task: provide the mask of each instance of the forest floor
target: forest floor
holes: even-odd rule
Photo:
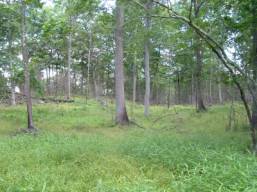
[[[41,130],[37,136],[21,134],[16,134],[18,129],[24,127],[26,122],[25,106],[0,107],[0,191],[17,192],[111,192],[181,192],[240,191],[255,192],[257,188],[257,158],[247,150],[250,143],[250,138],[243,109],[240,105],[236,105],[236,122],[234,130],[227,130],[229,112],[230,106],[213,106],[205,113],[196,113],[192,106],[173,106],[169,109],[156,106],[151,107],[151,114],[147,119],[143,115],[143,107],[139,105],[135,106],[132,114],[131,104],[128,105],[129,113],[140,127],[134,124],[121,128],[113,124],[113,107],[103,107],[99,103],[91,101],[87,104],[81,100],[75,100],[77,102],[68,104],[43,104],[34,106],[34,118],[36,127]]]

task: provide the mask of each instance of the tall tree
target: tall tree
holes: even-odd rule
[[[145,88],[144,107],[144,115],[147,116],[149,115],[150,99],[150,84],[151,86],[150,77],[150,54],[149,47],[150,43],[149,34],[151,18],[149,12],[151,8],[152,4],[152,0],[147,0],[146,5],[145,3],[145,8],[147,12],[147,14],[145,18],[145,25],[146,33],[144,45],[144,62],[145,80]]]
[[[27,43],[27,39],[26,16],[26,4],[25,0],[22,0],[21,3],[21,17],[22,15],[21,24],[21,42],[22,56],[22,60],[24,68],[24,76],[25,80],[24,85],[24,92],[26,97],[27,113],[28,118],[27,127],[29,131],[34,131],[36,130],[33,123],[32,104],[31,92],[30,87],[30,76],[29,63],[29,59]]]
[[[250,4],[251,22],[251,31],[252,41],[251,60],[251,66],[253,73],[254,84],[253,82],[252,85],[253,89],[252,98],[252,109],[251,126],[253,127],[252,129],[254,130],[252,134],[253,134],[253,139],[255,138],[254,142],[253,143],[254,150],[257,154],[257,140],[256,136],[257,126],[257,4],[256,0],[251,0]]]
[[[206,109],[206,108],[203,101],[203,94],[202,77],[203,59],[203,49],[200,37],[197,35],[195,35],[195,52],[196,62],[195,73],[196,97],[197,111],[205,111]],[[199,2],[199,0],[195,0],[193,1],[194,5],[194,14],[195,18],[198,18],[199,16],[200,9],[202,5],[202,2]]]
[[[115,41],[115,88],[116,108],[116,123],[123,125],[123,124],[127,124],[129,121],[126,109],[125,101],[124,82],[124,75],[123,62],[124,58],[123,47],[123,36],[124,18],[124,5],[120,0],[116,0],[116,20]]]
[[[69,30],[67,40],[67,91],[66,96],[68,100],[71,98],[71,72],[72,56],[72,24],[73,24],[72,20],[72,16],[69,16],[68,20],[69,20],[68,22],[69,26]]]

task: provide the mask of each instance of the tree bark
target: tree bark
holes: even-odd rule
[[[87,71],[87,92],[86,94],[87,100],[89,99],[89,95],[90,83],[90,75],[91,59],[91,54],[92,38],[92,33],[90,30],[89,35],[89,41],[88,56]]]
[[[167,104],[168,110],[170,107],[171,93],[171,78],[169,75],[168,82],[168,91]]]
[[[149,47],[150,43],[149,38],[149,34],[151,18],[149,14],[148,12],[145,18],[145,28],[147,33],[144,45],[144,63],[145,81],[145,89],[144,106],[144,115],[147,116],[149,115],[150,99],[150,78],[150,58]],[[152,0],[148,0],[146,4],[145,5],[146,11],[149,12],[151,8],[152,4]]]
[[[252,1],[252,66],[254,82],[255,83],[252,87],[253,91],[252,96],[252,113],[251,120],[252,138],[253,149],[257,154],[257,138],[256,134],[257,124],[257,99],[256,101],[257,95],[257,53],[257,6],[255,2],[256,1]]]
[[[193,105],[195,100],[194,99],[194,92],[195,88],[194,83],[194,73],[192,70],[191,79],[191,104]]]
[[[210,70],[210,74],[209,85],[209,104],[212,104],[213,100],[212,91],[212,70]]]
[[[115,41],[115,46],[116,44],[115,51],[115,88],[116,108],[116,123],[121,125],[128,124],[129,121],[126,109],[125,101],[124,80],[123,61],[124,57],[123,48],[123,36],[124,16],[124,6],[119,0],[115,3],[117,4],[116,11],[116,20]]]
[[[202,84],[202,64],[203,66],[202,59],[202,54],[203,56],[202,49],[200,44],[200,40],[198,36],[196,36],[196,49],[195,47],[196,63],[195,76],[196,84],[195,82],[196,90],[196,95],[197,111],[205,111],[206,109],[206,108],[203,101]]]
[[[201,44],[201,40],[197,34],[195,37],[195,49],[196,61],[195,76],[196,84],[195,82],[196,90],[196,100],[197,111],[201,112],[202,111],[206,111],[206,108],[203,101],[203,97],[202,88],[203,90],[202,83],[202,75],[203,57],[203,49]],[[200,9],[199,4],[197,0],[194,1],[194,14],[196,19],[199,15],[199,11]]]
[[[10,75],[11,91],[11,104],[12,106],[16,105],[15,89],[15,83],[13,79],[14,78],[14,74],[13,63],[11,56],[12,58],[11,52],[12,54],[12,33],[10,25],[8,28],[8,45],[9,55],[10,69],[10,73],[11,77]]]
[[[219,99],[219,103],[222,104],[223,104],[222,88],[221,79],[219,76],[218,83],[218,89]]]
[[[93,66],[92,74],[93,78],[92,76],[93,80],[94,88],[94,95],[96,100],[100,99],[99,98],[99,90],[98,85],[99,81],[98,80],[98,76],[96,72],[96,68],[94,67]]]
[[[11,85],[11,105],[14,106],[16,105],[16,99],[15,90],[15,86],[12,80]]]
[[[24,74],[25,80],[24,87],[24,91],[26,98],[27,114],[28,118],[27,127],[29,131],[34,131],[35,129],[33,122],[32,105],[32,101],[30,87],[30,79],[29,62],[27,45],[26,32],[26,5],[24,0],[22,0],[21,3],[22,20],[21,21],[21,36],[22,34],[21,40],[22,58],[22,60],[24,68]]]
[[[176,86],[177,97],[176,100],[176,104],[181,104],[181,92],[180,77],[180,73],[178,70],[176,74],[177,75]]]
[[[133,72],[133,96],[132,101],[134,106],[135,105],[136,99],[136,95],[137,81],[137,64],[136,51],[134,54]]]
[[[67,85],[67,90],[66,97],[68,100],[71,99],[71,66],[72,58],[71,54],[72,50],[72,32],[70,31],[69,32],[67,40],[67,82],[66,87]],[[73,28],[72,27],[72,19],[70,15],[69,20],[70,30]]]

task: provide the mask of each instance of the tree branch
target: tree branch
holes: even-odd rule
[[[188,17],[191,22],[192,20],[192,14],[193,4],[194,0],[192,0],[190,1],[190,5],[189,16]]]

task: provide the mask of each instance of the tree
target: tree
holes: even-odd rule
[[[145,80],[145,90],[144,107],[144,115],[147,116],[149,115],[150,97],[150,91],[151,93],[150,84],[151,84],[150,79],[150,53],[149,49],[150,41],[149,36],[150,24],[151,20],[150,22],[151,17],[149,16],[149,12],[151,8],[152,4],[152,0],[147,0],[146,5],[145,3],[145,8],[147,12],[147,14],[145,18],[145,23],[146,35],[144,45],[144,62]]]
[[[66,96],[68,100],[71,98],[71,72],[72,56],[72,24],[73,26],[72,16],[69,16],[68,20],[69,20],[68,22],[69,26],[69,30],[67,40],[67,91]]]
[[[120,1],[118,0],[116,3],[116,20],[115,41],[115,88],[116,108],[116,123],[123,125],[123,124],[127,124],[129,121],[126,109],[125,102],[124,82],[123,61],[123,35],[124,15],[124,4]]]
[[[29,58],[27,44],[27,38],[26,18],[26,2],[23,0],[21,2],[21,13],[22,17],[21,24],[21,42],[22,56],[22,60],[24,68],[24,76],[25,80],[24,87],[24,92],[26,97],[27,113],[28,118],[27,127],[29,131],[34,131],[36,130],[34,126],[33,120],[32,107],[32,101],[30,87],[30,77],[29,62]]]
[[[203,50],[201,40],[197,34],[195,37],[195,50],[196,62],[195,73],[195,77],[196,83],[195,81],[196,89],[197,111],[205,111],[206,109],[206,108],[203,101],[202,80],[202,76],[203,58]],[[195,1],[192,1],[194,5],[194,14],[195,18],[197,18],[199,17],[199,13],[202,5],[202,2],[198,2],[198,0],[193,0]]]

